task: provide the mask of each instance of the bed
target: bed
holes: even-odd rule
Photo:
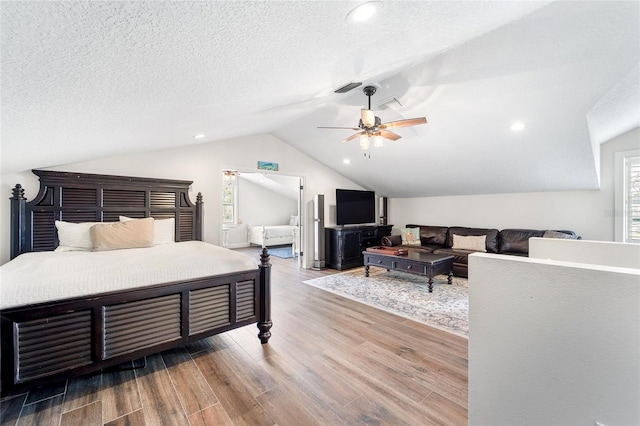
[[[250,244],[254,244],[263,247],[268,247],[278,245],[295,244],[295,237],[297,233],[297,226],[293,225],[271,225],[267,226],[248,226],[248,240]]]
[[[189,199],[190,181],[171,180],[34,170],[40,181],[40,191],[33,201],[27,202],[21,185],[14,186],[11,201],[11,261],[1,266],[2,284],[0,302],[0,320],[1,391],[3,395],[35,386],[97,371],[232,329],[256,323],[260,342],[267,343],[270,337],[270,265],[268,252],[264,248],[259,259],[202,242],[202,198],[199,193],[194,204]],[[175,242],[158,242],[155,238],[149,246],[100,251],[60,251],[68,236],[60,225],[80,227],[85,222],[95,222],[100,226],[126,227],[152,223],[157,238],[159,226],[171,225]]]

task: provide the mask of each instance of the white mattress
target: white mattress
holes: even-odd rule
[[[256,269],[259,260],[248,255],[198,241],[191,241],[152,247],[98,252],[47,252],[25,253],[0,267],[0,309],[56,300],[122,290],[163,283]]]

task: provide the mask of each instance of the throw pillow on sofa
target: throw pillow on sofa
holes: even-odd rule
[[[578,238],[574,235],[558,231],[548,230],[544,232],[543,237],[544,238],[549,238],[568,239],[574,239]]]
[[[457,249],[475,251],[486,252],[486,235],[478,236],[465,236],[453,234],[453,244],[452,249]]]
[[[420,238],[420,232],[419,228],[401,228],[402,244],[405,245],[421,245]]]

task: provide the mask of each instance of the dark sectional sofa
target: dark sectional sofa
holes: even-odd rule
[[[415,249],[437,254],[454,255],[454,275],[468,278],[468,255],[482,250],[471,250],[454,247],[454,234],[457,241],[470,236],[485,236],[485,252],[528,257],[529,238],[538,237],[579,239],[580,238],[574,231],[560,230],[504,229],[505,230],[478,228],[459,227],[429,226],[410,224],[405,228],[419,228],[420,245],[403,245],[401,235],[394,235],[382,238],[382,246],[397,246],[410,249]]]

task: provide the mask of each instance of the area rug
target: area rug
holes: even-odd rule
[[[467,279],[454,277],[451,285],[447,285],[447,276],[443,275],[434,278],[433,293],[428,293],[428,279],[423,276],[391,271],[380,268],[370,268],[370,277],[364,277],[364,267],[341,273],[304,281],[304,283],[395,314],[434,327],[468,338],[468,284]]]
[[[268,251],[270,255],[275,256],[281,258],[292,258],[293,256],[292,252],[292,248],[293,247],[290,246],[286,247],[280,247],[268,248]]]

